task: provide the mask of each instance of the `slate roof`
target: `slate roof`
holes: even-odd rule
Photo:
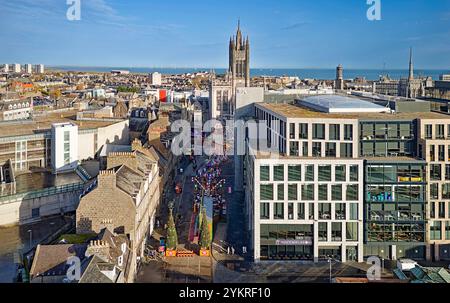
[[[30,277],[43,276],[65,276],[69,267],[66,263],[71,256],[78,256],[82,261],[85,257],[85,253],[87,248],[87,244],[60,244],[58,245],[38,245],[30,272]]]

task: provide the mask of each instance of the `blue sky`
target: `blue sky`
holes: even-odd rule
[[[450,0],[381,0],[382,20],[373,22],[367,21],[366,14],[368,7],[365,0],[231,0],[224,1],[202,0],[81,0],[81,20],[69,22],[66,18],[67,5],[65,0],[0,0],[0,63],[43,63],[49,65],[113,66],[136,67],[223,67],[227,66],[229,37],[235,32],[237,20],[241,19],[243,33],[250,36],[252,59],[252,68],[331,68],[341,63],[347,68],[367,68],[382,69],[384,65],[389,69],[407,68],[409,47],[414,47],[415,67],[425,69],[450,69]]]

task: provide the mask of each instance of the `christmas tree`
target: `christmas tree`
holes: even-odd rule
[[[202,215],[200,240],[199,244],[201,249],[208,249],[210,248],[211,236],[209,230],[207,218],[206,213],[206,209],[204,208],[202,208],[201,217]]]
[[[167,235],[167,247],[165,247],[169,250],[174,250],[176,249],[178,244],[178,240],[177,233],[173,216],[173,207],[171,204],[169,207],[169,217]]]

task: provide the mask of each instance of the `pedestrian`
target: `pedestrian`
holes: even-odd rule
[[[233,246],[232,248],[232,255],[236,254],[235,253],[235,250]]]
[[[228,247],[227,250],[227,254],[230,255],[230,247]]]
[[[242,249],[244,255],[245,254],[247,253],[247,247],[245,246],[244,245]]]

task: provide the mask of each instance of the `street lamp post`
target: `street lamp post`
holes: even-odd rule
[[[329,264],[329,283],[332,283],[332,260],[329,256],[328,260]]]

